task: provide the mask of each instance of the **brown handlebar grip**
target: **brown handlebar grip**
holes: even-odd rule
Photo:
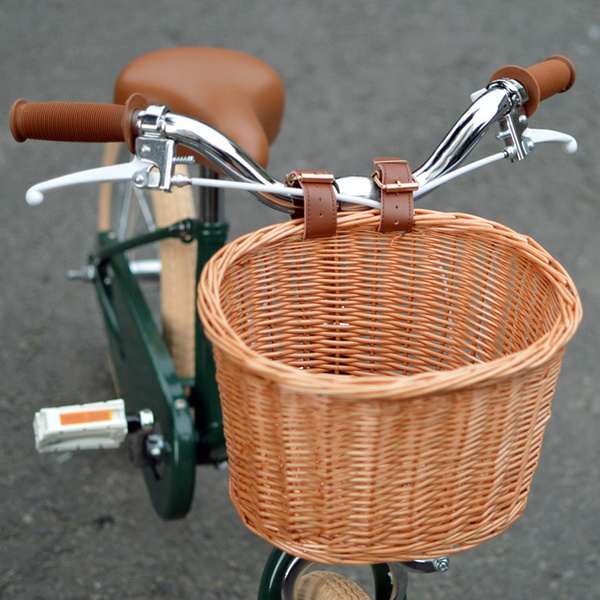
[[[76,142],[112,142],[125,141],[132,152],[134,151],[134,142],[137,132],[135,117],[137,111],[145,108],[149,105],[141,95],[133,94],[124,105],[65,102],[42,102],[28,103],[24,100],[17,100],[12,106],[10,116],[10,126],[13,137],[19,142],[29,139]]]
[[[523,85],[527,91],[529,99],[524,105],[527,116],[531,116],[539,106],[539,102],[557,93],[567,91],[574,84],[576,77],[576,71],[572,62],[564,56],[554,55],[539,63],[527,68],[510,65],[502,68],[495,72],[490,81],[505,78],[514,79]]]

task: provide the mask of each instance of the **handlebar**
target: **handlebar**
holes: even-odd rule
[[[165,107],[147,106],[147,102],[139,94],[135,94],[123,105],[103,105],[79,103],[29,103],[19,99],[13,106],[11,112],[11,130],[15,139],[21,142],[29,138],[62,141],[108,142],[125,140],[131,152],[135,154],[135,139],[139,136],[146,148],[149,141],[148,133],[154,142],[159,137],[176,144],[182,144],[202,156],[217,170],[233,181],[273,187],[273,194],[265,190],[253,192],[259,199],[272,207],[285,212],[293,212],[296,208],[291,194],[280,191],[283,184],[275,179],[241,148],[213,127],[189,117],[172,113]],[[421,188],[454,170],[468,155],[483,136],[493,125],[516,114],[523,115],[518,127],[520,135],[526,130],[527,116],[533,114],[540,101],[570,88],[575,80],[575,69],[571,61],[561,56],[553,56],[526,69],[514,66],[507,66],[495,72],[486,88],[456,123],[426,162],[412,174]],[[379,190],[370,177],[338,177],[335,182],[340,193],[375,200],[379,197]],[[161,189],[170,189],[172,184],[171,175],[165,163],[158,166],[163,171]],[[527,151],[519,152],[514,160],[523,158]],[[506,130],[512,134],[513,123]]]

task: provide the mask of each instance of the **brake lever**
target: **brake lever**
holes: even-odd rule
[[[568,154],[572,154],[576,152],[578,148],[578,144],[575,138],[568,134],[554,130],[544,129],[535,129],[527,128],[523,133],[522,138],[526,144],[530,144],[532,150],[536,144],[545,143],[559,143],[564,145],[564,151]]]
[[[507,146],[513,146],[516,151],[511,161],[521,160],[530,152],[534,149],[536,144],[553,142],[563,144],[564,150],[567,154],[572,154],[576,152],[579,147],[575,138],[562,132],[546,129],[533,129],[528,126],[528,121],[523,110],[509,114],[500,121],[501,130],[497,136],[500,139],[504,139]],[[471,94],[471,101],[474,102],[486,92],[486,87]]]
[[[29,205],[39,205],[44,199],[44,194],[49,191],[80,184],[91,183],[103,183],[127,181],[138,181],[146,183],[151,179],[160,175],[152,170],[154,165],[134,157],[131,162],[122,164],[100,167],[66,175],[39,183],[31,187],[26,194],[26,200]]]

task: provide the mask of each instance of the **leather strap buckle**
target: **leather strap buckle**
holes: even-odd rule
[[[413,179],[413,183],[407,182],[403,182],[398,180],[394,183],[384,183],[380,180],[379,175],[375,172],[373,175],[373,179],[375,183],[378,187],[386,192],[390,193],[413,192],[418,190],[419,186],[417,182]]]
[[[408,231],[412,229],[414,209],[413,204],[413,194],[419,187],[413,176],[407,160],[392,158],[376,158],[373,163],[373,179],[375,183],[381,190],[381,219],[379,227],[379,232]]]

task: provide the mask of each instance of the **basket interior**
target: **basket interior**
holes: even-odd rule
[[[372,225],[340,231],[328,240],[285,240],[250,250],[229,266],[220,288],[221,304],[230,327],[248,348],[268,358],[301,369],[309,369],[315,372],[354,376],[385,375],[410,375],[432,370],[444,370],[490,361],[524,349],[548,332],[559,317],[562,309],[555,289],[534,259],[488,231],[417,229],[406,235],[375,234]]]

